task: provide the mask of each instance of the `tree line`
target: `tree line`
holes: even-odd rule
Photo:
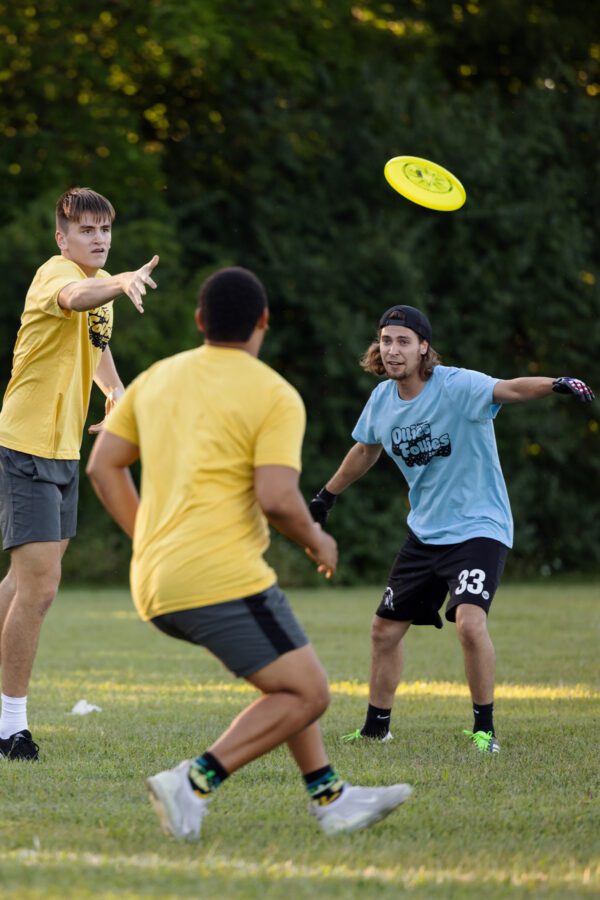
[[[447,364],[471,367],[505,379],[528,374],[579,375],[600,393],[598,269],[600,34],[584,0],[498,0],[490,2],[293,0],[289,3],[206,0],[92,0],[77,8],[50,0],[0,2],[0,164],[2,172],[0,261],[5,298],[0,309],[0,387],[9,381],[12,348],[26,290],[38,266],[54,251],[53,202],[67,186],[84,183],[107,195],[118,210],[108,270],[132,269],[159,252],[158,284],[141,319],[125,301],[117,301],[112,350],[126,382],[158,358],[196,345],[193,311],[200,280],[216,266],[246,265],[264,279],[273,317],[263,356],[299,389],[309,411],[302,485],[307,498],[326,481],[351,443],[350,432],[375,382],[357,366],[382,311],[398,301],[423,308],[433,321],[433,345]],[[516,522],[511,571],[522,574],[599,571],[600,421],[598,409],[553,397],[543,402],[506,408],[495,428]],[[342,548],[341,582],[380,580],[405,533],[406,491],[393,464],[383,460],[337,504],[330,525]],[[82,479],[79,536],[65,560],[67,578],[112,581],[125,578],[129,549]],[[434,159],[456,173],[467,189],[467,204],[456,214],[431,213],[397,196],[383,180],[385,160],[401,153]],[[313,583],[313,572],[294,548],[275,538],[270,554],[286,583]],[[90,417],[101,416],[102,399],[97,391]]]

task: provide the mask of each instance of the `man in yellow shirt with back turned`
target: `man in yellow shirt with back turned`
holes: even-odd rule
[[[234,267],[215,272],[202,286],[195,320],[205,335],[204,346],[161,361],[137,377],[108,418],[86,469],[103,504],[133,541],[131,589],[140,616],[168,635],[207,648],[234,674],[249,681],[261,694],[204,753],[147,779],[150,797],[166,831],[177,838],[197,839],[210,802],[217,788],[236,770],[286,742],[303,776],[310,798],[309,808],[326,834],[360,830],[380,820],[411,795],[410,786],[354,787],[344,782],[329,765],[318,722],[329,702],[326,674],[263,556],[269,542],[267,520],[289,539],[304,547],[326,577],[334,573],[337,561],[336,541],[313,522],[298,486],[305,418],[303,402],[291,385],[258,359],[269,318],[265,288],[251,271]],[[139,457],[142,467],[140,500],[128,469]]]
[[[112,300],[124,293],[141,313],[146,286],[156,287],[151,274],[158,261],[157,256],[136,271],[111,276],[103,269],[110,247],[114,210],[108,199],[88,188],[72,188],[59,198],[56,209],[56,241],[60,251],[39,268],[29,289],[14,350],[13,367],[0,415],[0,526],[4,549],[10,552],[10,569],[0,585],[0,661],[2,680],[0,727],[0,758],[12,760],[37,760],[39,749],[28,728],[27,693],[43,617],[55,597],[60,581],[62,556],[76,531],[79,453],[93,381],[105,393],[107,413],[124,391],[109,348],[113,319]]]

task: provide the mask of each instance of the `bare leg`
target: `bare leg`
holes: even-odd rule
[[[463,649],[465,672],[473,702],[482,705],[492,703],[494,698],[495,670],[495,651],[488,632],[487,623],[487,616],[484,610],[474,605],[468,604],[462,604],[457,607],[456,616],[457,633]]]
[[[386,709],[392,709],[396,689],[400,681],[403,667],[403,639],[410,626],[411,621],[396,621],[382,618],[376,615],[373,620],[372,627],[372,649],[369,691],[369,701],[371,705]]]
[[[288,740],[288,746],[302,774],[313,772],[328,765],[329,761],[324,746],[319,722],[315,722]]]
[[[11,565],[16,591],[11,602],[6,602],[0,640],[0,656],[2,660],[2,693],[12,697],[23,697],[27,695],[28,686],[36,653],[43,619],[56,594],[60,580],[61,559],[69,541],[32,543],[15,548],[11,553]]]
[[[13,569],[11,564],[5,577],[0,584],[0,636],[10,606],[14,598],[16,591],[16,581],[14,575]],[[0,664],[1,662],[1,647],[0,649]]]
[[[293,753],[298,752],[301,758],[308,761],[319,756],[316,740],[316,733],[308,727],[322,715],[329,703],[328,685],[324,671],[312,647],[309,645],[286,654],[246,679],[262,692],[263,696],[240,713],[223,734],[209,749],[230,774],[284,742],[288,742],[301,732],[310,731],[293,744]]]

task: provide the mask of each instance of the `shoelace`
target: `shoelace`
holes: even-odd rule
[[[342,736],[341,741],[348,743],[356,741],[363,739],[363,736],[360,729],[356,729],[356,730],[348,734]]]
[[[468,730],[463,730],[464,734],[470,737],[480,751],[487,751],[492,741],[493,736],[491,731],[487,732],[479,731],[474,733]]]

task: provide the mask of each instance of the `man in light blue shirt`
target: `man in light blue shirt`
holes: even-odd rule
[[[402,673],[403,639],[411,624],[443,627],[439,611],[449,593],[445,617],[456,625],[465,660],[465,669],[473,703],[474,729],[466,732],[480,751],[498,753],[500,749],[493,722],[495,652],[487,628],[487,617],[514,536],[509,501],[496,446],[493,421],[502,404],[546,397],[553,391],[591,401],[594,393],[576,378],[526,377],[503,381],[475,371],[443,366],[431,345],[431,323],[421,311],[401,304],[386,311],[380,319],[377,338],[369,347],[360,364],[372,374],[389,376],[374,389],[351,435],[356,441],[338,470],[309,505],[314,519],[324,525],[338,494],[368,471],[385,451],[400,469],[409,486],[408,536],[395,559],[372,628],[372,659],[368,713],[363,728],[346,737],[351,740],[365,738],[391,740],[389,727],[393,700]]]

